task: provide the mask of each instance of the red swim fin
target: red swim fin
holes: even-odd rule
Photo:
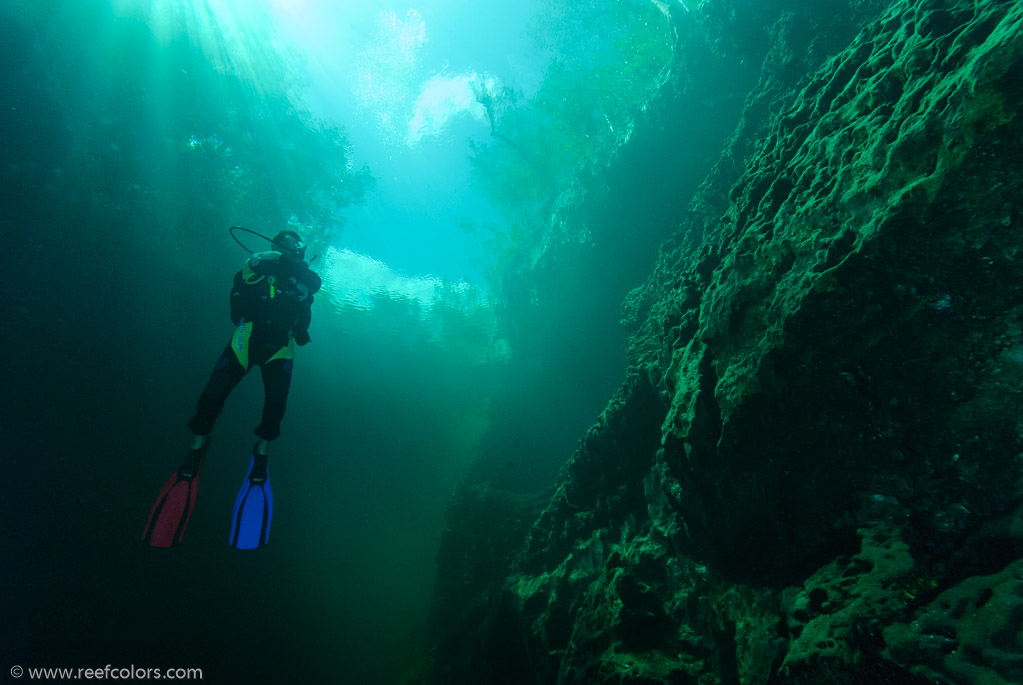
[[[143,542],[154,547],[166,548],[180,543],[195,506],[198,492],[200,471],[208,443],[202,449],[190,451],[183,464],[170,477],[161,490],[150,512],[142,537]]]

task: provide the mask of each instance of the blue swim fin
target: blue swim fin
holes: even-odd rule
[[[259,455],[254,452],[244,481],[235,503],[229,544],[238,549],[255,549],[268,542],[272,511],[272,495],[266,455]]]

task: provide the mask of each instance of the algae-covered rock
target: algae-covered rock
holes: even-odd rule
[[[969,577],[957,585],[944,591],[922,609],[912,614],[910,623],[895,623],[884,630],[884,640],[893,659],[909,666],[910,670],[932,679],[947,678],[955,682],[980,683],[987,685],[1006,685],[1023,682],[1023,560],[1017,560],[995,575]]]
[[[835,553],[849,553],[855,537],[836,534],[836,522],[870,496],[892,497],[939,527],[955,526],[954,510],[984,517],[1002,510],[1018,497],[1020,439],[1015,428],[1021,396],[1001,376],[1010,365],[995,362],[1017,343],[1018,241],[1012,227],[1020,188],[1018,119],[1021,8],[1014,3],[899,2],[810,80],[778,118],[731,192],[731,204],[722,216],[695,215],[687,231],[707,236],[697,250],[683,240],[664,250],[654,275],[632,299],[631,320],[641,321],[632,340],[632,359],[671,404],[663,440],[663,479],[687,523],[688,538],[695,550],[732,574],[792,579]]]
[[[1023,539],[1017,514],[1023,494],[1023,239],[1019,231],[1023,173],[1023,5],[1014,0],[900,0],[867,23],[849,44],[792,88],[796,40],[764,59],[761,83],[748,100],[748,116],[694,200],[675,237],[665,243],[650,278],[627,299],[623,318],[630,331],[628,378],[562,472],[552,497],[498,577],[477,585],[467,607],[485,608],[453,626],[440,682],[487,682],[499,635],[534,683],[677,683],[774,685],[868,683],[1019,683]],[[798,20],[779,9],[770,30],[787,37]],[[834,12],[861,10],[865,3],[831,3]],[[722,1],[708,12],[742,5]]]
[[[867,530],[862,531],[862,551],[850,558],[837,559],[815,573],[803,583],[802,588],[792,588],[783,593],[782,609],[785,613],[790,638],[781,671],[789,675],[811,673],[823,668],[834,668],[833,664],[854,665],[867,644],[881,628],[903,612],[919,589],[918,569],[907,545],[900,539],[897,531]]]

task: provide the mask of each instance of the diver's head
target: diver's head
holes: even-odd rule
[[[298,261],[304,260],[306,246],[300,235],[294,231],[286,230],[277,233],[272,240],[275,250],[292,259]]]

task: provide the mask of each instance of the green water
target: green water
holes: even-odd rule
[[[662,5],[638,0],[577,6],[563,2],[486,3],[433,0],[412,7],[385,3],[53,0],[0,6],[2,242],[7,274],[2,321],[8,363],[0,428],[3,483],[0,680],[13,667],[200,667],[207,682],[397,682],[416,661],[434,580],[434,560],[451,492],[464,479],[522,492],[546,489],[623,378],[625,333],[618,324],[619,302],[646,274],[670,223],[637,239],[629,199],[641,200],[649,227],[658,211],[650,196],[657,183],[632,179],[602,209],[620,231],[576,234],[566,268],[536,267],[560,196],[583,172],[611,159],[661,78],[672,49]],[[227,313],[231,279],[247,255],[227,234],[231,224],[271,233],[287,226],[304,234],[326,285],[313,306],[312,344],[299,350],[283,433],[270,452],[276,508],[270,546],[243,554],[226,546],[231,506],[246,467],[261,404],[260,382],[249,377],[232,395],[214,433],[198,504],[183,545],[168,551],[143,548],[137,541],[153,498],[189,443],[185,422],[232,327]]]

